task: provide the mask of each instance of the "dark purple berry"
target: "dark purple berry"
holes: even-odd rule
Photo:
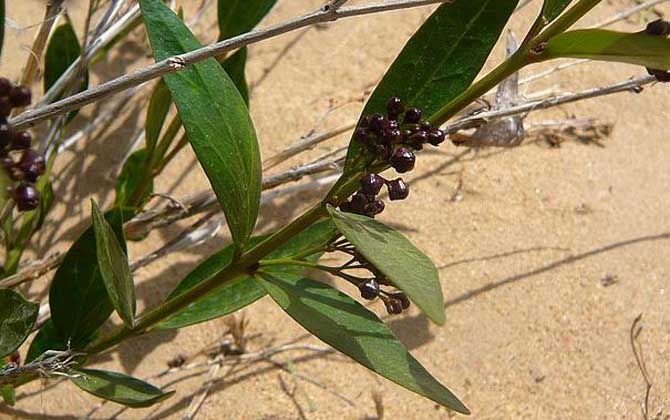
[[[420,131],[421,129],[420,125],[418,124],[410,124],[404,126],[405,130],[411,134],[414,134]]]
[[[368,128],[370,121],[371,118],[370,115],[364,115],[360,120],[358,126],[362,128]]]
[[[666,36],[670,35],[670,22],[664,21],[662,18],[657,20],[649,23],[646,28],[645,32],[650,35],[659,36]]]
[[[31,145],[32,141],[32,136],[26,131],[19,131],[15,133],[11,143],[11,150],[20,150],[29,149]]]
[[[410,171],[414,168],[415,164],[415,156],[413,152],[407,148],[401,147],[396,150],[390,160],[390,164],[396,171],[400,173],[404,173]]]
[[[647,68],[647,72],[655,77],[657,81],[662,82],[666,82],[664,83],[670,82],[670,71],[668,71],[656,69]]]
[[[365,211],[365,215],[370,216],[368,217],[373,217],[383,212],[385,208],[385,205],[383,201],[379,200],[375,200],[371,203],[369,203],[366,207]]]
[[[430,131],[428,135],[428,143],[429,143],[434,146],[438,146],[445,141],[446,137],[446,135],[442,130],[438,129],[433,129],[435,130]]]
[[[23,173],[26,180],[32,182],[36,182],[38,177],[44,173],[46,165],[44,157],[38,153],[30,149],[23,152],[18,164],[18,166]]]
[[[369,143],[369,136],[368,131],[364,128],[357,128],[354,135],[355,139],[360,142],[360,143],[365,145]]]
[[[351,198],[351,211],[354,213],[364,215],[366,214],[367,206],[376,199],[372,196],[359,192],[358,192]]]
[[[2,122],[4,123],[0,123],[0,149],[4,149],[14,138],[14,130],[12,126],[6,122]]]
[[[377,135],[380,136],[384,133],[383,132],[385,124],[385,118],[380,114],[375,114],[370,117],[369,126],[370,130]]]
[[[382,138],[383,143],[391,145],[396,144],[400,142],[402,138],[402,133],[399,129],[395,128],[397,129],[386,129]]]
[[[420,129],[423,131],[429,132],[433,130],[434,127],[433,126],[430,122],[426,121],[425,121],[420,124]]]
[[[405,107],[402,101],[399,97],[392,97],[387,104],[387,110],[388,116],[391,120],[395,120],[405,111]]]
[[[409,186],[400,178],[387,182],[387,186],[390,200],[394,201],[406,199],[409,194]]]
[[[405,123],[412,124],[416,124],[420,123],[422,114],[420,109],[416,108],[411,108],[406,111],[403,122]]]
[[[425,143],[428,142],[429,136],[427,132],[423,131],[419,131],[411,136],[410,139],[410,145],[416,150],[422,150]]]
[[[20,86],[16,86],[11,89],[10,94],[10,100],[14,107],[21,107],[25,106],[30,105],[32,98],[31,92],[29,88],[25,86],[21,85]]]
[[[10,115],[12,110],[13,106],[9,98],[5,96],[0,96],[0,117],[6,118]]]
[[[11,173],[16,164],[14,160],[11,156],[2,156],[4,157],[0,158],[0,163],[7,173]]]
[[[365,175],[360,179],[361,191],[362,193],[375,196],[379,193],[385,182],[384,178],[383,178],[377,174],[371,173],[366,175]]]
[[[2,77],[0,77],[0,96],[5,96],[9,95],[13,85],[12,85],[11,81],[6,78]]]
[[[19,210],[22,211],[34,210],[38,207],[40,199],[40,195],[36,188],[29,184],[25,183],[21,183],[12,191],[12,196],[16,203]]]
[[[411,305],[411,303],[408,297],[402,292],[392,293],[391,297],[396,299],[400,301],[401,303],[403,311],[404,310],[408,309]]]
[[[352,203],[349,201],[345,201],[347,202],[341,203],[339,207],[342,212],[352,213],[353,212]]]
[[[378,282],[374,279],[370,279],[359,285],[360,294],[363,299],[370,300],[377,298],[380,292],[380,287]]]
[[[387,120],[386,129],[390,130],[399,129],[399,125],[397,121],[395,120]]]
[[[398,299],[393,298],[389,298],[384,301],[387,311],[390,314],[401,314],[403,309],[401,301]]]

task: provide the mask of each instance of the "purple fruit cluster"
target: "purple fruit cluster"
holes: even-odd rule
[[[354,135],[355,140],[362,144],[377,160],[386,162],[399,173],[406,173],[414,169],[416,159],[414,151],[422,150],[426,143],[436,147],[444,142],[446,137],[444,132],[427,121],[422,120],[422,113],[420,109],[415,107],[407,109],[401,99],[397,97],[393,97],[387,102],[387,115],[376,114],[364,116],[359,123]],[[387,187],[390,200],[403,200],[409,196],[409,188],[402,178],[388,180],[375,173],[368,173],[360,179],[360,188],[349,200],[340,205],[340,210],[373,217],[382,212],[385,207],[385,203],[376,197],[383,187]]]
[[[667,37],[670,36],[670,22],[659,19],[649,23],[646,28],[645,33],[655,36]],[[656,78],[660,82],[670,82],[670,71],[658,69],[647,68],[648,73]]]
[[[3,168],[11,180],[16,182],[8,188],[11,197],[15,202],[17,207],[21,212],[36,209],[40,202],[40,195],[35,185],[38,179],[45,171],[45,160],[43,156],[31,149],[32,137],[29,132],[17,130],[9,123],[7,119],[11,113],[13,108],[24,107],[31,103],[31,92],[26,86],[14,86],[7,78],[0,78],[0,160]]]

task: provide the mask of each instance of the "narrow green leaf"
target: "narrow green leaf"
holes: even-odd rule
[[[562,57],[571,58],[582,58],[603,61],[611,61],[639,65],[655,69],[664,70],[670,69],[670,39],[663,37],[650,35],[643,33],[625,33],[599,29],[585,29],[565,32],[550,39],[543,54],[543,59],[553,59]]]
[[[46,92],[60,77],[81,54],[81,47],[75,31],[69,19],[66,14],[65,23],[56,28],[51,35],[45,54],[44,63],[44,91]],[[89,77],[89,73],[86,69],[78,92],[88,89]],[[74,111],[69,114],[68,121],[75,117],[78,111]]]
[[[97,260],[102,279],[113,306],[126,326],[130,329],[134,328],[135,308],[136,303],[133,279],[125,251],[125,240],[122,233],[121,238],[117,238],[116,233],[112,227],[106,220],[97,203],[92,198],[92,222],[95,235]],[[118,242],[122,241],[123,246]]]
[[[132,153],[127,159],[117,180],[116,193],[116,206],[123,206],[127,204],[127,200],[134,196],[136,190],[142,186],[142,182],[146,173],[147,157],[147,149],[141,149]],[[140,202],[143,203],[153,193],[154,183],[152,178],[149,187],[146,191],[143,198]]]
[[[95,235],[93,227],[89,226],[69,249],[62,263],[56,272],[49,293],[49,303],[53,322],[60,335],[67,340],[71,340],[74,349],[83,347],[92,335],[107,319],[114,309],[110,300],[104,283],[98,268]],[[119,242],[124,245],[122,227],[124,216],[129,216],[114,208],[105,214],[106,220],[113,228]]]
[[[217,10],[218,10],[219,40],[227,39],[247,32],[254,28],[271,9],[275,4],[277,0],[219,0]]]
[[[139,408],[151,406],[168,398],[174,394],[174,390],[166,393],[158,388],[150,384],[130,376],[115,372],[93,369],[82,369],[72,370],[71,380],[79,387],[85,391],[103,399],[108,400],[133,408]]]
[[[440,325],[445,324],[443,293],[440,285],[438,272],[432,261],[399,232],[371,218],[350,213],[345,213],[328,206],[328,210],[334,223],[347,240],[353,244],[360,253],[392,281],[394,285],[406,293],[408,297],[422,309],[430,319]]]
[[[232,80],[247,106],[249,105],[249,89],[247,83],[245,71],[247,56],[247,48],[243,47],[225,60],[222,64],[223,68]]]
[[[10,406],[14,406],[16,402],[16,398],[15,389],[11,384],[3,385],[0,389],[0,393],[2,396],[3,400],[6,404]]]
[[[28,301],[19,293],[11,289],[0,289],[0,357],[3,357],[15,351],[26,339],[32,330],[38,316],[39,305]]]
[[[266,294],[265,290],[261,287],[249,276],[241,276],[224,284],[203,298],[197,301],[160,323],[158,327],[164,329],[180,328],[214,319],[234,312],[255,302]],[[330,219],[317,223],[302,232],[286,244],[267,256],[267,259],[289,258],[311,250],[326,246],[337,232]],[[221,271],[231,263],[234,253],[234,247],[228,246],[207,259],[186,276],[170,294],[166,300],[174,298]],[[301,273],[304,269],[294,266],[272,266],[271,272],[284,272]],[[267,237],[258,237],[251,240],[250,245],[258,243]],[[321,256],[322,252],[316,252],[310,260],[315,261]]]
[[[421,108],[424,116],[430,116],[469,87],[479,73],[517,4],[519,0],[454,0],[439,7],[418,30],[407,43],[371,96],[363,111],[363,115],[375,113],[386,113],[385,104],[392,96],[399,96],[407,105]],[[345,167],[346,172],[359,168],[352,168],[353,160],[361,149],[361,145],[355,141],[351,141]]]
[[[378,317],[349,296],[325,284],[290,274],[279,274],[261,273],[256,278],[279,305],[294,319],[308,331],[337,350],[347,355],[359,363],[395,383],[460,413],[469,414],[469,410],[452,392],[434,378],[407,350]]]
[[[260,200],[261,182],[261,169],[260,154],[254,127],[243,99],[230,78],[214,58],[188,67],[181,71],[164,77],[178,108],[192,146],[212,185],[227,219],[229,228],[237,247],[243,247],[250,236],[257,218]],[[156,60],[160,60],[202,47],[197,39],[176,15],[160,0],[141,0],[140,4]]]
[[[148,108],[145,125],[145,135],[146,149],[151,153],[155,147],[164,124],[172,102],[172,97],[170,91],[162,78],[157,84],[152,94]]]
[[[549,23],[556,19],[570,4],[573,0],[545,0],[543,5],[542,14],[545,20],[545,24]]]

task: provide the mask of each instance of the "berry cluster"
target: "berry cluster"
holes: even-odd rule
[[[649,23],[646,28],[645,33],[655,36],[667,37],[670,36],[670,22],[659,19]],[[656,78],[660,82],[670,82],[670,71],[655,69],[647,68],[648,73]]]
[[[375,157],[375,161],[386,162],[399,173],[405,173],[410,171],[414,168],[416,159],[414,151],[422,150],[426,143],[437,146],[444,142],[446,137],[444,132],[427,121],[422,121],[422,111],[418,108],[410,108],[406,110],[401,98],[393,97],[387,102],[387,115],[376,114],[363,116],[353,137],[363,145]],[[409,189],[406,183],[400,178],[387,180],[375,173],[370,173],[363,176],[360,181],[360,189],[352,196],[351,200],[341,204],[340,209],[346,212],[350,212],[373,217],[383,211],[386,205],[376,197],[385,184],[387,187],[390,200],[402,200],[408,197]]]
[[[352,259],[343,266],[339,275],[344,279],[352,283],[358,287],[361,297],[366,300],[373,300],[378,298],[383,301],[389,314],[399,314],[410,307],[410,300],[402,291],[392,290],[384,290],[381,286],[394,287],[389,279],[361,254],[357,251],[353,245],[344,239],[334,244],[333,251],[340,251],[350,255]],[[361,278],[346,274],[341,272],[348,269],[363,270],[368,271],[372,277],[366,278]]]
[[[14,86],[7,78],[0,78],[0,161],[6,173],[16,183],[9,190],[10,195],[21,212],[35,209],[40,203],[40,194],[34,185],[45,170],[45,160],[43,156],[31,149],[32,137],[29,132],[16,130],[7,120],[13,108],[28,106],[31,102],[31,92],[26,86]]]

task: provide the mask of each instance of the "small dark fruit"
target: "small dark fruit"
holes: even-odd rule
[[[388,116],[391,120],[395,120],[405,111],[405,107],[402,101],[399,97],[392,97],[387,104],[387,108]]]
[[[405,113],[403,122],[405,123],[412,124],[419,124],[421,120],[421,116],[422,114],[420,109],[418,108],[410,108]]]
[[[378,194],[384,185],[385,181],[382,177],[377,174],[372,173],[362,176],[360,182],[361,188],[361,192],[374,196]]]
[[[402,313],[403,309],[401,301],[398,299],[393,298],[389,298],[384,301],[388,313],[391,314],[398,314]]]
[[[370,217],[373,217],[383,212],[385,208],[385,205],[383,201],[377,199],[371,203],[369,203],[366,207],[366,215]]]
[[[16,150],[22,150],[29,149],[31,145],[32,141],[32,136],[26,131],[19,131],[15,133],[11,143],[11,149]]]
[[[0,148],[5,148],[13,140],[14,136],[14,130],[12,126],[6,122],[2,122],[0,125]]]
[[[664,21],[662,18],[657,20],[649,23],[646,28],[645,32],[650,35],[659,36],[666,36],[670,35],[670,22]]]
[[[25,106],[30,105],[32,98],[31,92],[29,88],[25,86],[21,85],[20,86],[16,86],[11,89],[9,96],[12,103],[14,107],[21,107]]]
[[[380,286],[376,279],[370,279],[359,285],[360,294],[363,299],[370,300],[377,298],[380,292]]]
[[[442,130],[438,129],[434,129],[428,133],[428,140],[427,138],[428,143],[429,143],[434,146],[438,146],[445,141],[446,137],[446,135]]]
[[[12,110],[13,106],[9,98],[5,96],[0,96],[0,117],[6,118],[10,115]]]
[[[12,85],[11,81],[6,78],[2,77],[0,77],[0,96],[8,96],[12,88]]]
[[[27,211],[36,209],[38,207],[40,199],[40,195],[36,188],[32,185],[25,183],[21,183],[14,189],[12,195],[20,211]]]
[[[387,128],[384,132],[384,134],[382,140],[385,144],[387,144],[391,145],[396,144],[400,142],[402,138],[402,132],[398,129],[391,129]]]
[[[396,150],[390,160],[391,165],[397,172],[401,173],[405,173],[412,170],[414,168],[416,159],[413,152],[407,148],[401,147]]]
[[[387,182],[387,186],[390,200],[394,201],[398,200],[402,200],[407,198],[409,194],[409,186],[400,178]]]
[[[408,297],[402,292],[397,292],[399,293],[395,293],[390,297],[397,299],[401,302],[402,308],[404,310],[408,309],[411,305],[411,303]]]
[[[369,126],[370,130],[374,133],[379,136],[381,136],[385,127],[385,117],[380,114],[375,114],[370,117]]]
[[[428,142],[429,136],[429,134],[425,131],[419,131],[417,132],[411,136],[410,141],[411,146],[416,150],[422,150],[425,143]]]
[[[23,172],[25,177],[28,181],[35,182],[39,176],[40,176],[44,173],[46,165],[44,157],[38,153],[30,149],[23,152],[18,164],[19,168]]]
[[[356,140],[365,145],[369,143],[369,136],[368,131],[364,128],[357,128],[355,132],[354,136]]]

